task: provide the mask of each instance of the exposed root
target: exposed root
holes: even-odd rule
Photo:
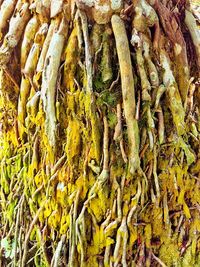
[[[28,11],[29,5],[28,3],[23,3],[23,1],[19,0],[17,4],[17,6],[15,10],[15,14],[12,17],[9,24],[9,30],[7,34],[5,35],[3,44],[0,48],[0,65],[1,67],[5,67],[5,66],[9,61],[14,48],[16,47],[21,37],[24,30],[26,24],[30,16],[29,9]]]
[[[59,265],[60,255],[63,247],[65,243],[66,236],[64,234],[61,238],[61,239],[58,243],[57,247],[51,262],[51,267],[58,267]]]
[[[185,22],[190,32],[193,42],[193,43],[195,47],[197,58],[198,67],[200,68],[200,34],[198,26],[196,21],[192,13],[186,9],[185,12]]]
[[[35,35],[37,31],[39,24],[39,22],[37,16],[33,16],[28,22],[25,29],[24,36],[22,43],[21,50],[21,65],[22,69],[24,69],[26,61],[33,43],[34,41]]]
[[[29,229],[25,237],[23,249],[23,255],[21,265],[22,267],[26,266],[27,255],[28,251],[28,244],[31,233],[33,229],[33,228],[37,222],[41,211],[43,210],[45,202],[38,210],[34,217],[32,222],[29,227]]]
[[[0,41],[2,38],[2,32],[3,30],[6,26],[14,10],[17,0],[14,0],[10,1],[4,1],[2,5],[1,4],[0,15]]]
[[[86,65],[87,77],[87,81],[86,92],[91,93],[93,91],[92,78],[92,67],[91,58],[90,45],[88,31],[88,26],[86,14],[82,11],[79,11],[80,16],[82,25],[83,34],[85,46],[85,59]]]
[[[120,142],[120,146],[122,157],[125,163],[127,163],[127,157],[124,149],[124,145],[122,131],[122,126],[121,115],[122,111],[121,108],[121,104],[117,104],[117,117],[118,121],[116,127],[115,125],[115,130],[113,139]]]
[[[127,126],[129,146],[129,168],[131,173],[134,173],[138,169],[140,165],[139,152],[139,146],[138,127],[137,122],[135,118],[136,107],[135,106],[135,100],[134,83],[131,65],[131,62],[127,37],[123,21],[117,15],[113,15],[111,22],[115,37],[118,55],[120,68],[121,77],[122,85],[122,90],[124,109]]]
[[[199,261],[199,212],[200,160],[199,150],[200,126],[198,66],[198,47],[199,41],[197,15],[190,9],[186,10],[185,1],[159,1],[155,0],[127,1],[78,1],[26,1],[0,0],[0,51],[1,55],[0,90],[0,266],[7,266],[88,266],[167,266],[180,265],[197,266]],[[197,60],[188,64],[188,55],[194,56],[192,41],[196,50]],[[20,88],[16,85],[21,81]]]
[[[49,47],[46,57],[44,69],[42,77],[41,98],[42,98],[44,110],[46,114],[46,133],[48,137],[49,143],[52,149],[55,149],[56,143],[56,116],[55,105],[54,103],[56,90],[55,86],[56,86],[57,75],[60,63],[62,51],[64,46],[65,39],[67,32],[67,28],[65,19],[63,18],[60,24],[58,31],[53,34]]]

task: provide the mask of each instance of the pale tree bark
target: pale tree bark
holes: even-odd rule
[[[124,0],[29,0],[0,0],[0,185],[0,266],[67,266],[71,267],[98,266],[138,266],[199,266],[200,258],[200,79],[200,6],[198,1],[176,0]]]

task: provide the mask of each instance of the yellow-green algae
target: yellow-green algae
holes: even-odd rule
[[[154,155],[152,150],[148,145],[144,154],[141,158],[141,167],[146,175],[140,171],[130,174],[128,166],[124,162],[121,155],[119,144],[113,140],[114,128],[111,122],[109,126],[109,169],[108,180],[100,180],[101,176],[103,157],[103,130],[102,117],[116,111],[115,101],[110,105],[105,101],[98,104],[99,99],[95,92],[85,92],[87,77],[85,69],[78,62],[81,58],[83,51],[79,51],[77,36],[77,23],[67,41],[63,56],[65,60],[62,76],[64,76],[57,93],[57,144],[56,151],[52,151],[44,129],[45,115],[40,101],[33,113],[27,111],[28,119],[22,130],[26,135],[18,134],[15,124],[17,118],[17,95],[13,94],[13,84],[3,70],[1,70],[1,88],[0,102],[2,127],[0,140],[1,180],[1,221],[10,228],[16,220],[16,209],[20,210],[25,218],[22,221],[27,229],[38,209],[44,205],[39,215],[39,221],[33,227],[30,237],[31,242],[37,244],[38,252],[34,256],[34,266],[48,266],[44,244],[52,241],[51,253],[55,253],[56,247],[62,236],[66,235],[66,246],[74,246],[74,254],[69,266],[97,266],[101,263],[108,267],[110,263],[103,260],[106,251],[110,251],[110,260],[111,264],[125,260],[134,266],[134,257],[138,257],[136,261],[144,265],[144,252],[147,256],[151,251],[167,266],[199,266],[200,239],[199,206],[200,201],[199,188],[199,132],[198,127],[190,129],[185,122],[180,96],[177,92],[178,88],[169,88],[161,101],[165,118],[167,142],[159,146],[156,138],[157,164],[156,168],[160,190],[160,196],[156,195],[153,170]],[[145,105],[141,106],[141,116],[145,116],[144,123],[139,124],[139,132],[145,127],[149,127]],[[128,153],[126,126],[124,122],[123,136],[125,141],[125,152]],[[188,136],[190,130],[195,133],[194,146],[194,152],[191,148],[193,144]],[[175,108],[170,101],[174,96],[179,104]],[[149,110],[152,120],[157,123],[150,105]],[[31,88],[30,99],[37,93]],[[10,242],[15,238],[12,234],[7,238]],[[152,132],[157,136],[156,127],[152,127]],[[109,53],[104,43],[103,53]],[[120,95],[116,102],[122,102]],[[103,67],[110,62],[102,62]],[[64,155],[64,161],[58,160]],[[20,201],[23,195],[25,202]],[[105,91],[109,89],[105,83]],[[174,124],[170,120],[172,115]],[[44,250],[38,251],[41,246]],[[96,185],[94,192],[92,188]]]

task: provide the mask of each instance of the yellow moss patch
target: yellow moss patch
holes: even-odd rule
[[[67,158],[69,162],[70,164],[76,155],[77,157],[80,153],[81,146],[80,148],[81,143],[81,139],[80,122],[76,119],[75,118],[69,122],[67,130],[67,139],[66,150]]]

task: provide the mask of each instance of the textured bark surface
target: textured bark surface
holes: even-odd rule
[[[53,266],[86,267],[107,266],[148,266],[175,266],[179,267],[200,266],[200,6],[198,1],[174,0],[135,0],[131,1],[109,0],[29,0],[0,0],[0,238],[0,266]]]

